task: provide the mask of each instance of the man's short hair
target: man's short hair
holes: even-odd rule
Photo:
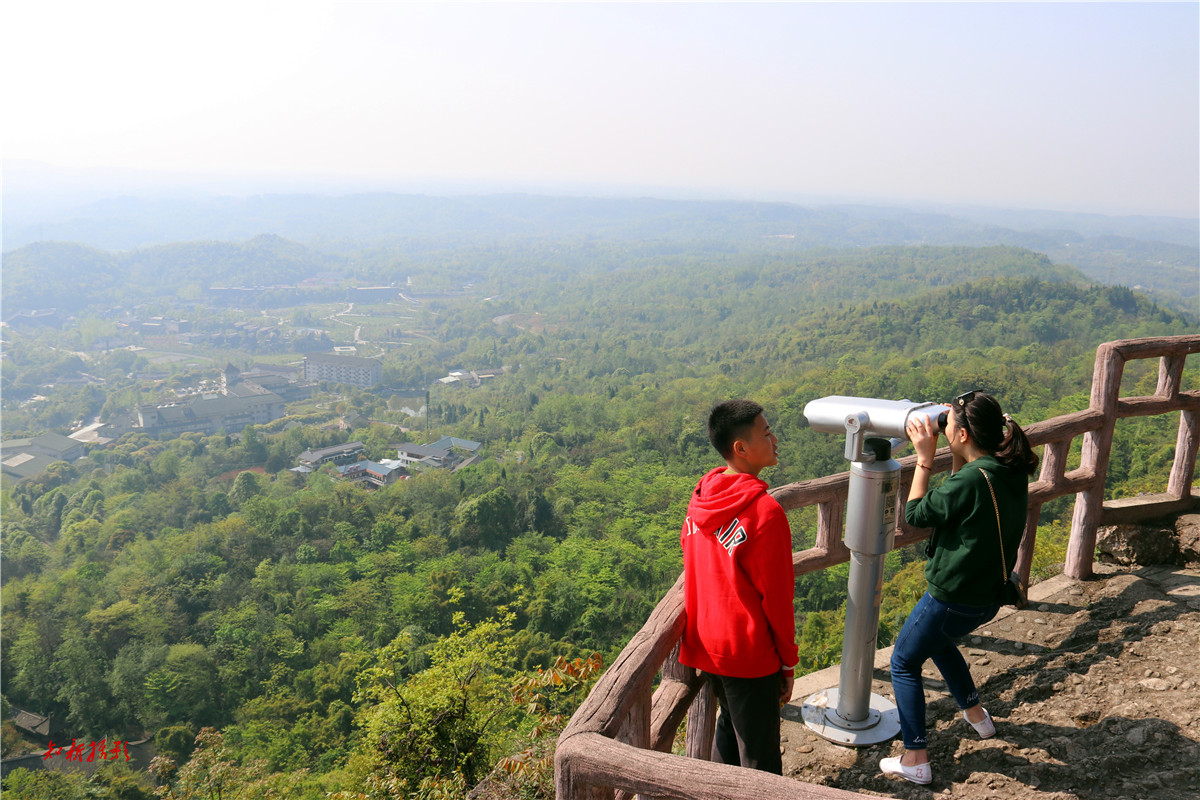
[[[709,440],[722,457],[727,458],[731,455],[735,440],[754,424],[755,419],[764,411],[763,407],[754,401],[743,399],[736,399],[722,402],[712,408],[709,414],[707,424]]]

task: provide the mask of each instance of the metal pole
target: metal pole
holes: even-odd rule
[[[859,747],[890,740],[900,731],[895,704],[870,691],[877,640],[885,559],[894,542],[900,464],[891,457],[891,441],[872,437],[863,443],[861,460],[852,463],[848,492],[844,541],[851,553],[839,688],[829,689],[811,696],[801,709],[805,724],[824,738],[836,743]]]
[[[866,443],[877,459],[872,462],[856,462],[852,464],[846,518],[845,543],[852,553],[844,634],[840,685],[842,690],[838,711],[842,717],[854,721],[865,719],[869,702],[870,682],[877,639],[885,556],[892,549],[900,466],[890,455],[890,442],[882,439],[869,439]]]

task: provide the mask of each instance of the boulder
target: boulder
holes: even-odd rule
[[[1175,530],[1158,524],[1147,525],[1127,523],[1100,527],[1097,532],[1097,546],[1101,559],[1125,565],[1175,564],[1179,555],[1179,545]]]
[[[1194,513],[1180,515],[1176,520],[1175,525],[1180,556],[1185,565],[1195,565],[1200,564],[1200,514]]]

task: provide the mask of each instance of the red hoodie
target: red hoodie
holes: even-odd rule
[[[726,467],[715,468],[702,478],[693,493],[681,534],[685,576],[685,625],[680,652],[680,663],[726,677],[753,678],[762,677],[798,663],[793,607],[795,579],[792,558],[790,527],[782,507],[767,492],[767,483],[748,473],[729,474]]]

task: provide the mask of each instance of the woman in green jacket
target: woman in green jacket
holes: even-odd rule
[[[944,432],[953,456],[951,475],[936,490],[928,490],[939,430],[926,416],[909,422],[907,433],[917,454],[917,467],[904,513],[910,526],[934,529],[925,552],[930,556],[926,566],[927,591],[910,614],[895,642],[890,666],[904,746],[904,755],[880,760],[881,771],[921,784],[931,783],[932,773],[928,762],[922,668],[926,660],[933,659],[964,716],[983,739],[996,733],[991,717],[982,706],[967,664],[955,642],[995,616],[1001,604],[1000,592],[1015,563],[1027,516],[1029,476],[1037,469],[1038,459],[1023,431],[991,396],[975,390],[956,397],[947,412]]]

